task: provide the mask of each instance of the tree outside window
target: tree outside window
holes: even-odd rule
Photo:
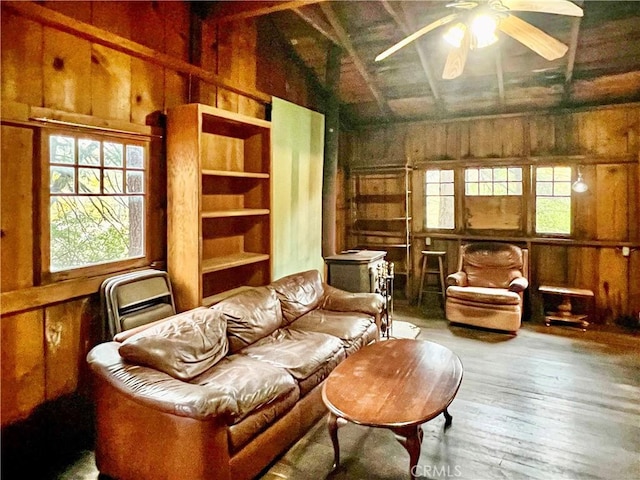
[[[144,143],[96,138],[87,135],[51,134],[48,139],[49,159],[49,223],[50,227],[49,250],[49,271],[57,272],[99,264],[141,257],[145,255],[145,183],[146,149]]]
[[[571,231],[571,182],[572,174],[571,167],[546,166],[536,168],[536,218],[535,225],[536,233],[547,234],[562,234],[569,235]]]
[[[455,217],[454,174],[454,170],[427,170],[425,173],[425,222],[426,228],[433,229],[447,229],[451,230],[455,228]]]

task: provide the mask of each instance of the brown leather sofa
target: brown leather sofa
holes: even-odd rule
[[[380,316],[384,300],[377,294],[344,292],[323,283],[318,271],[309,271],[282,278],[268,286],[249,289],[210,308],[197,308],[117,336],[114,340],[94,347],[87,357],[94,380],[96,411],[96,464],[102,475],[122,480],[169,479],[189,480],[204,479],[236,480],[253,478],[306,432],[326,411],[321,399],[322,382],[332,370],[349,355],[379,337]]]
[[[523,306],[523,292],[528,286],[528,251],[515,245],[488,242],[463,245],[460,250],[458,271],[447,277],[447,284],[445,310],[446,317],[450,322],[506,331],[515,332],[520,328]]]

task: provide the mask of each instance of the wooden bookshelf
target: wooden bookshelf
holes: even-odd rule
[[[167,116],[168,266],[178,310],[182,311],[211,303],[211,299],[226,297],[228,292],[248,286],[267,285],[271,279],[271,167],[270,122],[199,104],[187,104],[170,109]]]

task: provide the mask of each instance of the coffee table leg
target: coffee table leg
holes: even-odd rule
[[[331,440],[333,445],[334,451],[334,458],[333,469],[337,468],[339,464],[340,458],[338,435],[337,431],[340,425],[338,423],[339,418],[334,414],[330,412],[328,418],[328,428]]]
[[[423,435],[422,426],[418,425],[414,426],[398,428],[393,430],[399,443],[403,445],[408,452],[410,457],[410,476],[411,480],[415,480],[416,467],[419,459]]]
[[[443,412],[443,413],[445,417],[445,428],[447,428],[451,426],[452,422],[452,417],[449,413],[447,409],[445,407],[445,409]]]

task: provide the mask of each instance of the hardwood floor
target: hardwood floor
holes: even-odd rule
[[[637,335],[593,330],[583,332],[573,327],[524,324],[517,336],[463,327],[449,326],[444,320],[427,320],[417,310],[404,308],[396,312],[396,318],[421,326],[420,339],[426,339],[446,346],[458,354],[464,366],[464,375],[460,389],[449,410],[453,417],[453,426],[444,432],[444,417],[440,416],[423,426],[424,436],[417,472],[420,478],[501,479],[579,479],[634,480],[640,478],[640,339]],[[341,467],[331,473],[333,451],[324,419],[312,429],[262,476],[262,480],[355,479],[408,479],[408,454],[389,431],[348,424],[340,429]],[[86,452],[80,460],[57,478],[67,480],[95,480],[97,476],[91,452]]]

